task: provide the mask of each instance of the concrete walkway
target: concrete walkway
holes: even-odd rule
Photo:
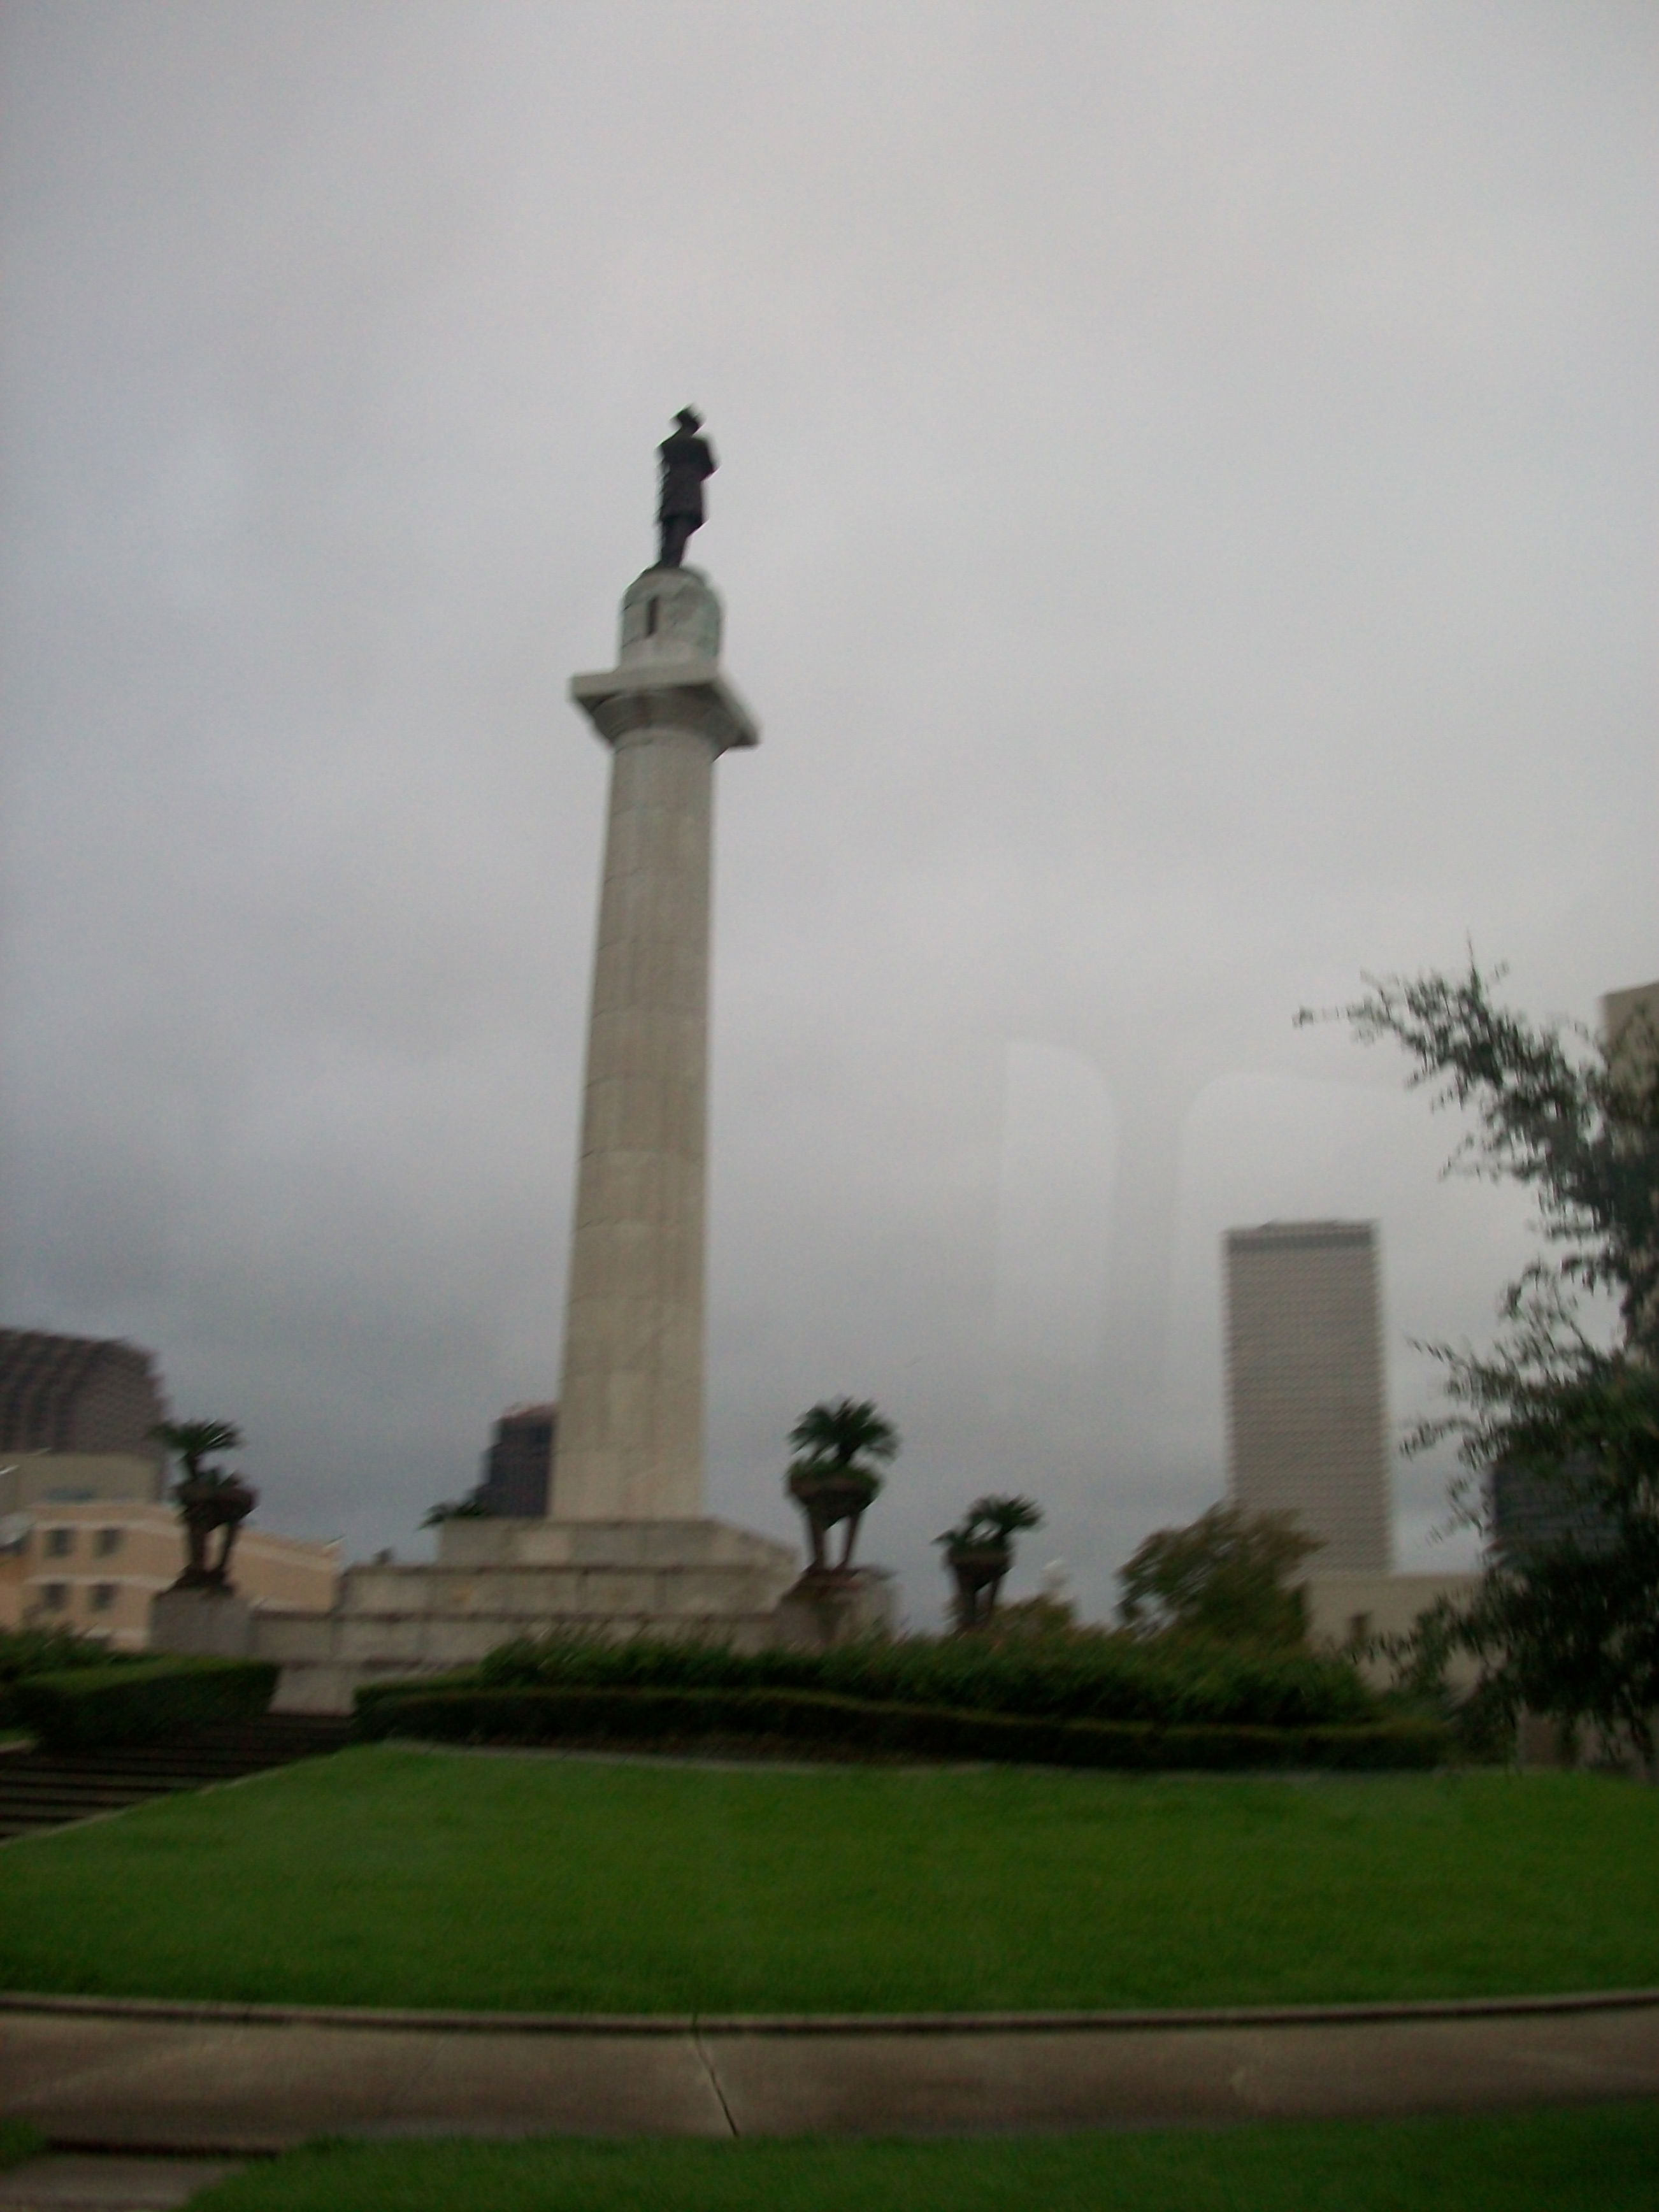
[[[0,2212],[172,2212],[216,2181],[237,2170],[232,2163],[206,2160],[160,2159],[128,2155],[92,2155],[72,2154],[51,2154],[0,2173]]]
[[[1659,2094],[1659,1990],[1496,2003],[1233,2010],[1211,2013],[827,2021],[614,2021],[19,1998],[0,1998],[0,2115],[33,2121],[58,2148],[239,2157],[283,2150],[322,2133],[374,2136],[960,2134],[999,2130],[1212,2125],[1247,2120],[1483,2112]]]

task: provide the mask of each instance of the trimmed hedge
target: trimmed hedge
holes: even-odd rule
[[[790,1690],[925,1707],[1003,1713],[1041,1719],[1278,1728],[1373,1723],[1385,1717],[1383,1706],[1348,1659],[1306,1650],[1232,1645],[1191,1638],[1140,1638],[1120,1632],[1084,1631],[1011,1645],[978,1636],[872,1639],[820,1652],[775,1650],[744,1654],[714,1643],[645,1635],[618,1642],[571,1633],[517,1639],[490,1652],[477,1670],[477,1679],[489,1687]]]
[[[267,1711],[281,1669],[273,1662],[250,1660],[160,1656],[95,1668],[78,1668],[25,1678],[14,1686],[13,1700],[20,1719],[50,1750],[84,1749],[164,1742],[204,1726],[257,1717]]]
[[[66,1629],[0,1630],[0,1729],[21,1728],[23,1724],[15,1694],[20,1681],[45,1674],[55,1674],[70,1668],[103,1668],[135,1662],[133,1658],[112,1653],[105,1643]]]
[[[1449,1751],[1449,1732],[1437,1723],[1411,1720],[1286,1728],[1055,1720],[860,1699],[819,1692],[771,1690],[533,1688],[501,1689],[408,1683],[377,1685],[357,1696],[357,1726],[361,1735],[477,1742],[688,1745],[732,1741],[783,1752],[836,1748],[869,1755],[1000,1761],[1139,1771],[1204,1768],[1427,1768],[1441,1763]]]

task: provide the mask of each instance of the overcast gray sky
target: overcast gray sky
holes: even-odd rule
[[[269,1526],[410,1549],[422,1509],[467,1485],[496,1411],[555,1388],[606,757],[563,697],[569,673],[611,663],[617,598],[652,553],[653,447],[684,402],[703,408],[722,460],[696,554],[726,599],[728,666],[763,720],[763,748],[720,763],[714,1038],[709,1475],[713,1510],[785,1534],[783,1432],[815,1397],[875,1396],[906,1443],[867,1539],[925,1619],[940,1595],[929,1538],[985,1488],[1028,1491],[1049,1510],[1021,1574],[1063,1554],[1092,1611],[1139,1536],[1210,1503],[1224,1476],[1218,1235],[1230,1224],[1333,1213],[1381,1221],[1394,1413],[1403,1423],[1434,1387],[1408,1337],[1487,1334],[1496,1287],[1528,1248],[1509,1195],[1436,1179],[1455,1131],[1401,1091],[1401,1063],[1291,1021],[1377,970],[1507,958],[1516,1000],[1589,1021],[1601,992],[1659,975],[1655,618],[1659,15],[1646,1],[1343,5],[678,0],[11,0],[4,6],[5,1322],[131,1337],[159,1352],[178,1411],[239,1419]],[[1417,1466],[1398,1480],[1401,1563],[1432,1565],[1442,1472]]]

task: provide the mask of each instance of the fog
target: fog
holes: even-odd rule
[[[710,1510],[787,1535],[784,1433],[815,1398],[874,1397],[905,1441],[866,1538],[923,1620],[944,1595],[931,1538],[985,1489],[1028,1492],[1047,1510],[1011,1587],[1061,1556],[1091,1613],[1141,1535],[1202,1510],[1225,1480],[1219,1236],[1230,1224],[1334,1214],[1381,1224],[1392,1417],[1403,1426],[1435,1397],[1421,1340],[1488,1336],[1498,1290],[1532,1249],[1516,1195],[1438,1176],[1458,1131],[1402,1089],[1403,1063],[1293,1016],[1357,994],[1361,974],[1504,961],[1517,1004],[1590,1023],[1601,993],[1656,975],[1655,228],[1659,175],[1659,20],[1643,5],[1044,4],[516,4],[516,0],[9,0],[3,22],[5,939],[3,1319],[154,1347],[179,1413],[237,1419],[266,1526],[412,1552],[424,1508],[467,1486],[497,1412],[555,1390],[607,761],[563,692],[569,673],[610,664],[620,593],[650,558],[654,446],[683,403],[702,408],[721,458],[695,553],[726,601],[727,664],[765,738],[718,767],[708,1432]],[[1443,1460],[1396,1470],[1401,1564],[1446,1562]]]

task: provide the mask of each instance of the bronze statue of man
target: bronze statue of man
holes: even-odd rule
[[[659,567],[682,567],[690,536],[704,520],[702,483],[718,466],[710,442],[698,434],[702,420],[693,409],[684,408],[675,417],[678,428],[659,447],[661,484],[658,514],[659,533]]]

